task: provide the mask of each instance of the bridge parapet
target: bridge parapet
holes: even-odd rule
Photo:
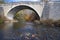
[[[43,3],[41,2],[12,2],[14,3],[10,3],[0,4],[0,6],[5,6],[12,5],[23,4],[27,4],[32,5],[30,4],[35,5],[43,5]]]

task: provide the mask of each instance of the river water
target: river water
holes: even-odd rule
[[[18,22],[13,23],[11,22],[9,23],[7,23],[0,25],[1,29],[0,27],[0,40],[60,40],[60,28],[58,27],[49,27],[41,25],[31,22],[26,22],[22,24]]]

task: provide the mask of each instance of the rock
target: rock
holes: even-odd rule
[[[37,24],[40,24],[40,21],[37,20],[33,21]]]

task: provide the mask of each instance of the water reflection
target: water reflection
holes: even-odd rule
[[[52,27],[48,27],[41,25],[36,24],[32,22],[25,22],[22,24],[18,22],[17,24],[16,22],[14,23],[10,22],[12,23],[7,23],[3,25],[1,30],[0,31],[0,40],[60,40],[60,28]]]
[[[26,22],[22,24],[18,22],[19,23],[6,23],[4,28],[3,29],[4,35],[4,39],[10,40],[8,39],[14,39],[19,40],[17,39],[22,40],[29,40],[27,39],[31,40],[33,39],[31,38],[36,39],[35,36],[37,35],[36,30],[34,27],[35,27],[34,23],[32,22]]]
[[[5,24],[0,24],[0,40],[3,40],[3,35],[4,37],[3,33],[3,29]]]
[[[19,26],[20,28],[17,29],[17,32],[19,32],[15,34],[19,34],[21,39],[22,40],[33,40],[31,39],[32,37],[35,39],[37,38],[34,38],[36,35],[36,31],[34,27],[35,27],[34,23],[30,22],[25,22],[24,24]]]

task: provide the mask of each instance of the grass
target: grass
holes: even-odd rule
[[[4,21],[1,17],[0,19],[0,23],[1,25]]]

